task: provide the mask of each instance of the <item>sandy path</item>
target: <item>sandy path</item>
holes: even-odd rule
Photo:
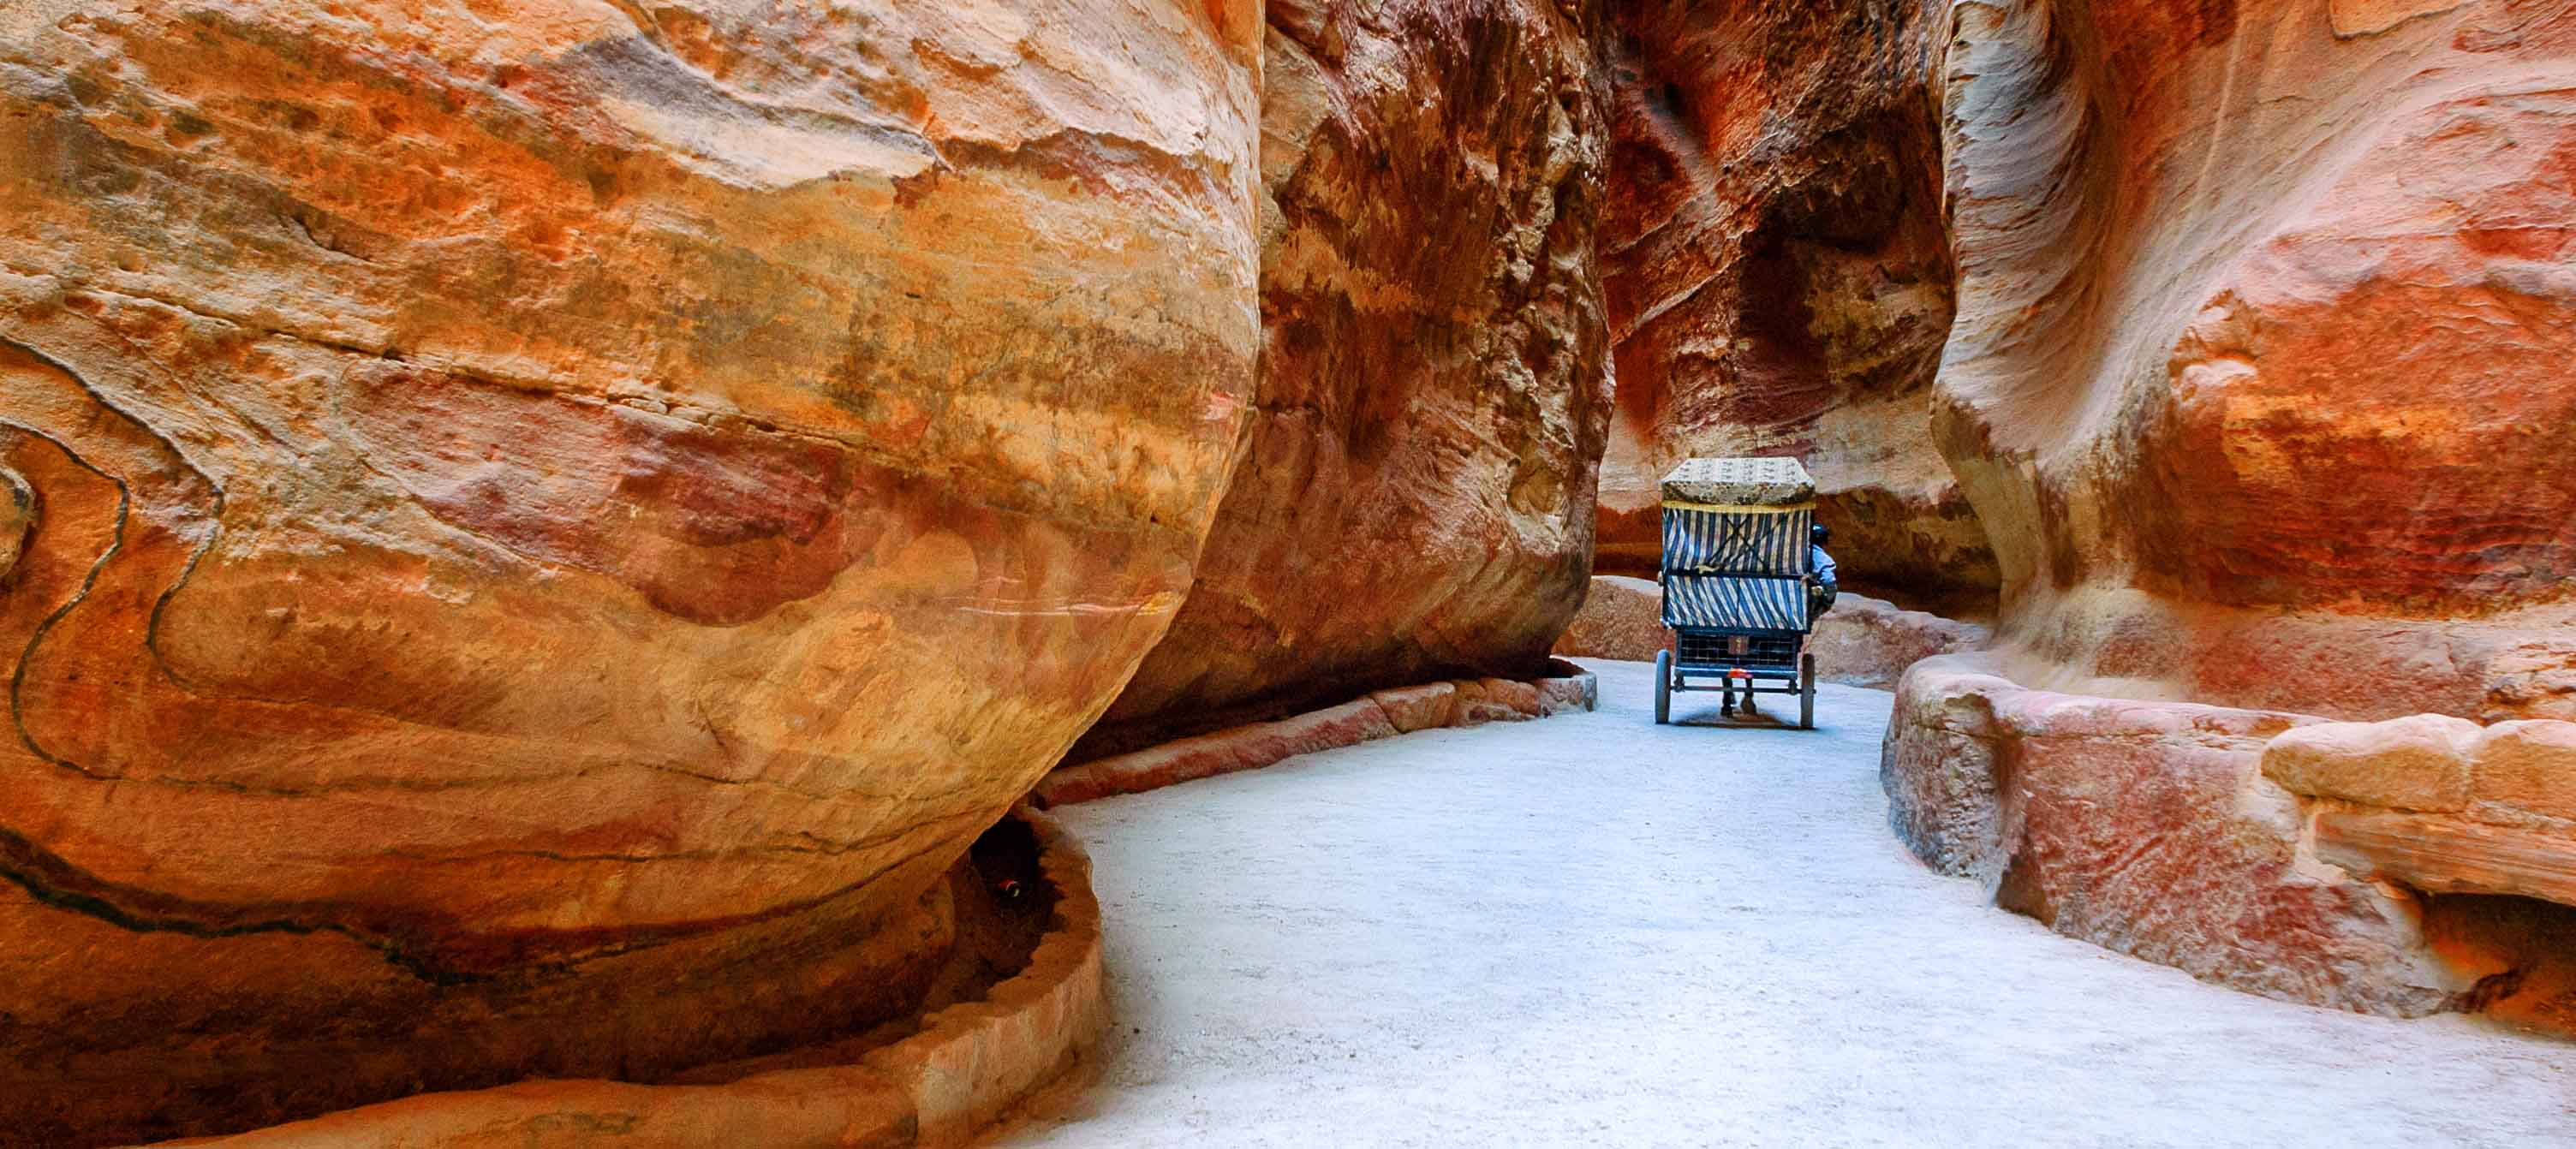
[[[1600,662],[1601,713],[1404,737],[1061,812],[1094,852],[1120,1029],[1101,1082],[1058,1122],[1018,1131],[1005,1144],[1090,1146],[1235,1145],[2576,1145],[2576,1046],[2508,1034],[2458,1017],[2402,1023],[2257,999],[2067,939],[1985,904],[1974,885],[1929,874],[1890,837],[1875,776],[1886,694],[1828,687],[1817,732],[1652,726],[1647,667]],[[1691,694],[1675,717],[1715,716]]]

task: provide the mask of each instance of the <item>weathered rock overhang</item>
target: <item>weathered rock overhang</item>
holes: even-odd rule
[[[976,1000],[955,1004],[920,1019],[916,1033],[871,1048],[825,1047],[815,1057],[773,1056],[759,1062],[823,1062],[726,1078],[722,1065],[687,1075],[692,1084],[643,1084],[602,1080],[540,1080],[491,1089],[424,1094],[236,1135],[163,1144],[228,1149],[455,1149],[506,1144],[518,1149],[692,1149],[717,1144],[739,1149],[891,1149],[968,1144],[995,1121],[1084,1067],[1108,1019],[1102,993],[1100,906],[1090,887],[1090,861],[1078,841],[1050,817],[1024,808],[1016,813],[1035,833],[1041,875],[1053,898],[1047,929],[1023,968]]]

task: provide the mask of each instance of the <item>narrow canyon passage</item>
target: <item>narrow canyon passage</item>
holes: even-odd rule
[[[2534,1145],[2576,1141],[2576,1049],[2453,1016],[2404,1023],[2259,999],[2080,943],[1986,904],[1975,885],[1928,873],[1889,834],[1875,768],[1890,698],[1880,691],[1823,687],[1818,732],[1692,727],[1715,718],[1715,697],[1690,694],[1671,728],[1651,724],[1649,667],[1599,661],[1601,711],[1528,723],[1426,732],[1300,758],[1272,768],[1060,809],[1094,854],[1118,1018],[1100,1082],[1058,1115],[1001,1139],[1012,1146],[1613,1144]]]

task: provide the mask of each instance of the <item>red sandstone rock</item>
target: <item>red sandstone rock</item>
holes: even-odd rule
[[[2265,752],[2265,769],[2313,799],[2302,805],[2310,827],[2306,847],[2320,862],[2407,892],[2420,904],[2424,935],[2454,974],[2476,982],[2452,1004],[2541,1029],[2576,1035],[2576,866],[2576,722],[2516,721],[2483,728],[2441,716],[2423,715],[2381,723],[2313,725],[2280,735]],[[2464,790],[2457,801],[2424,801],[2426,790],[2445,800]]]
[[[0,580],[6,580],[18,562],[28,537],[32,532],[37,520],[37,510],[34,490],[18,474],[0,467]]]
[[[2410,1014],[2445,1008],[2492,1010],[2565,1029],[2569,995],[2567,956],[2530,940],[2574,927],[2576,823],[2556,814],[2576,772],[2576,722],[2512,722],[2489,728],[2439,714],[2366,724],[2169,703],[2072,696],[2024,689],[1994,674],[1996,660],[1943,658],[1920,663],[1902,685],[1882,767],[1894,825],[1917,854],[1939,869],[1984,878],[2002,905],[2029,913],[2069,934],[2261,992],[2347,1008]],[[2446,902],[2433,895],[2477,895],[2496,904]]]
[[[269,1120],[410,1090],[548,1075],[650,1074],[895,1010],[947,936],[935,879],[1110,701],[1177,608],[1224,487],[1255,378],[1257,20],[1244,2],[1105,14],[1082,5],[415,5],[386,3],[37,4],[0,10],[0,534],[17,560],[0,587],[16,728],[0,759],[0,1142],[65,1146]]]
[[[1458,674],[1533,675],[1579,602],[1592,542],[1596,471],[1607,415],[1606,339],[1592,249],[1605,139],[1600,7],[1589,0],[1402,0],[1388,5],[1274,3],[1269,10],[1261,156],[1263,369],[1247,444],[1183,609],[1087,748],[1122,749],[1138,732],[1198,726],[1210,712],[1276,713],[1365,691]]]
[[[834,1149],[909,1145],[904,1122],[911,1114],[893,1084],[863,1067],[849,1066],[774,1075],[770,1080],[711,1086],[649,1086],[596,1080],[533,1082],[474,1092],[424,1095],[230,1137],[162,1143],[162,1149],[404,1149],[416,1146],[464,1149],[690,1149],[719,1145],[759,1149]]]
[[[1551,659],[1548,677],[1533,680],[1531,684],[1536,688],[1537,718],[1562,714],[1595,711],[1598,707],[1598,684],[1595,676],[1576,665],[1559,659]]]
[[[1449,681],[1371,692],[1368,697],[1378,705],[1397,732],[1406,733],[1455,724],[1457,686]]]
[[[1959,35],[1947,55],[1948,181],[1960,271],[1958,315],[1938,387],[1942,446],[1995,542],[2007,585],[2006,630],[2031,672],[2100,677],[2131,691],[2365,719],[2429,711],[2489,720],[2576,715],[2576,394],[2565,369],[2576,350],[2576,190],[2567,175],[2576,147],[2576,17],[2561,3],[2184,5],[2135,0],[2022,2],[1954,6]]]
[[[1036,789],[1037,798],[1049,806],[1077,803],[1112,795],[1137,792],[1270,765],[1293,756],[1390,737],[1400,730],[1373,699],[1362,699],[1274,721],[1241,726],[1176,740],[1132,753],[1099,759],[1055,771]]]
[[[1459,680],[1377,691],[1352,701],[1271,721],[1242,724],[1063,767],[1051,772],[1033,791],[1037,800],[1047,806],[1077,803],[1272,765],[1293,757],[1432,728],[1474,726],[1496,721],[1524,721],[1597,708],[1597,683],[1593,675],[1571,664],[1551,659],[1549,677],[1528,681],[1495,679]]]
[[[1561,657],[1582,657],[1651,662],[1657,651],[1670,647],[1673,633],[1661,623],[1661,587],[1650,579],[1613,575],[1594,575],[1583,605],[1556,643],[1555,653]]]
[[[2460,811],[2470,800],[2470,756],[2482,730],[2477,724],[2452,717],[2428,714],[2377,724],[2323,723],[2282,734],[2265,747],[2262,760],[2263,775],[2295,793],[2391,808],[2422,811]]]
[[[2354,860],[2354,871],[2439,890],[2527,893],[2552,886],[2555,862],[2526,838],[2559,834],[2554,759],[2520,723],[2480,731],[2472,722],[2576,714],[2576,393],[2564,366],[2576,352],[2576,183],[2576,8],[2560,3],[2252,2],[2184,6],[2142,0],[2013,0],[1946,6],[1949,45],[1938,62],[1958,309],[1933,400],[1938,443],[1994,543],[2004,582],[2000,640],[1982,678],[1940,659],[1918,665],[1902,687],[1885,769],[1900,831],[1938,865],[1981,864],[2003,898],[2073,934],[2238,983],[2328,1004],[2408,1012],[2444,1003],[2434,984],[2521,967],[2420,974],[2402,917],[2362,896],[2346,871],[2297,862],[2302,822],[2318,824],[2311,856]],[[2307,725],[2272,740],[2257,781],[2242,716],[2222,744],[2198,733],[2211,710],[2175,698],[2351,720],[2416,716],[2385,727]],[[2450,950],[2503,952],[2467,937],[2479,912],[2398,893],[2394,907],[2444,921]],[[2121,714],[2141,736],[2059,737],[2069,714]],[[2190,715],[2191,735],[2142,736]]]
[[[1915,853],[1937,869],[1983,881],[2000,905],[2032,915],[2060,932],[2253,992],[2360,1011],[2408,1016],[2444,1009],[2471,980],[2446,966],[2426,946],[2412,901],[2334,868],[2301,860],[2304,821],[2295,798],[2266,781],[2259,766],[2266,743],[2314,719],[2288,714],[2070,695],[2024,689],[1997,674],[1991,657],[1941,656],[1916,664],[1900,684],[1882,766],[1894,829]]]
[[[2488,728],[2444,715],[2421,715],[2377,723],[2323,723],[2285,732],[2264,748],[2263,773],[2297,794],[2317,799],[2315,839],[2318,857],[2361,874],[2396,881],[2427,893],[2471,893],[2528,896],[2576,907],[2576,822],[2566,815],[2576,811],[2576,722],[2519,721]]]
[[[2576,835],[2500,827],[2451,817],[2391,812],[2330,810],[2318,814],[2314,845],[2319,859],[2362,875],[2395,882],[2428,893],[2468,893],[2526,897],[2576,907]]]
[[[994,1121],[1069,1073],[1095,1048],[1108,1018],[1102,995],[1100,908],[1091,890],[1089,862],[1078,843],[1050,820],[1022,809],[1042,845],[1043,874],[1055,894],[1046,933],[1020,973],[993,987],[983,1001],[950,1006],[922,1018],[920,1031],[832,1064],[757,1069],[772,1058],[694,1071],[691,1083],[646,1085],[594,1080],[528,1082],[491,1089],[416,1096],[231,1136],[163,1143],[210,1149],[687,1149],[936,1149],[970,1144]],[[799,1049],[781,1057],[802,1060],[819,1052]]]
[[[1924,658],[1979,649],[1991,639],[1986,626],[1899,607],[1880,599],[1844,591],[1826,613],[1817,617],[1807,647],[1817,660],[1819,679],[1850,685],[1891,689],[1910,666]]]
[[[2576,723],[2551,721],[2508,722],[2487,728],[2476,747],[2470,789],[2475,800],[2524,814],[2576,822]]]
[[[1545,700],[1536,686],[1530,683],[1501,679],[1457,680],[1455,725],[1476,725],[1497,721],[1517,721],[1546,715]]]
[[[1618,404],[1602,480],[1601,571],[1650,573],[1658,550],[1656,479],[1684,456],[1788,453],[1802,458],[1819,483],[1821,519],[1836,531],[1846,576],[1928,593],[1991,597],[1997,576],[1982,530],[1931,441],[1926,398],[1951,319],[1951,266],[1941,224],[1939,150],[1929,52],[1944,37],[1936,5],[1760,0],[1748,3],[1654,0],[1620,7],[1623,42],[1603,251],[1618,374]]]

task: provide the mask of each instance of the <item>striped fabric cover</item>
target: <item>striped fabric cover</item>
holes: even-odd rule
[[[1665,626],[1788,631],[1808,630],[1808,594],[1801,580],[1717,575],[1667,574],[1664,586],[1662,617]]]
[[[1668,504],[1663,509],[1662,569],[1668,573],[1754,573],[1805,576],[1809,567],[1809,535],[1814,510],[1805,507],[1777,510],[1713,511],[1688,509]]]

